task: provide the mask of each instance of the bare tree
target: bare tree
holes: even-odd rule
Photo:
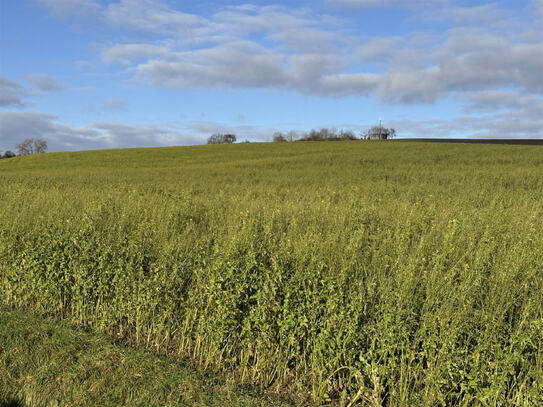
[[[297,139],[298,137],[298,135],[296,131],[292,130],[288,132],[286,137],[287,141],[291,142]]]
[[[16,145],[16,149],[20,155],[25,155],[45,153],[48,147],[46,141],[42,139],[27,138],[22,142]]]
[[[280,132],[275,132],[273,135],[273,142],[283,142],[287,141],[286,137]]]

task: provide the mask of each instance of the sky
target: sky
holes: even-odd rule
[[[115,0],[0,0],[0,151],[10,149],[27,137],[45,138],[51,151],[203,144],[212,133],[235,133],[240,141],[270,141],[274,132],[303,131],[322,127],[351,130],[359,135],[382,118],[384,126],[395,128],[399,137],[543,138],[543,0],[472,1],[464,0],[394,0],[236,1]]]

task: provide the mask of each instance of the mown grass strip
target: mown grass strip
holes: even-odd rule
[[[247,391],[243,391],[219,379],[205,377],[176,361],[113,343],[105,336],[76,329],[68,324],[18,311],[5,311],[0,311],[0,406],[81,406],[211,406],[231,407],[236,406],[287,407],[284,403]]]

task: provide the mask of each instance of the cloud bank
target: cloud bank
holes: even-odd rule
[[[112,43],[103,47],[101,57],[104,63],[128,67],[134,78],[149,84],[176,89],[199,88],[233,89],[237,88],[282,89],[323,96],[374,95],[386,102],[403,103],[430,103],[458,92],[486,91],[512,88],[521,93],[543,94],[543,82],[540,78],[543,70],[543,35],[539,20],[501,6],[495,2],[470,7],[460,6],[449,0],[396,1],[392,0],[328,0],[332,4],[359,8],[393,6],[427,10],[420,17],[450,21],[450,27],[443,32],[409,33],[402,37],[362,36],[347,33],[350,22],[302,9],[293,9],[277,5],[260,6],[248,4],[223,8],[207,16],[182,12],[156,0],[122,0],[104,5],[87,0],[80,0],[83,10],[90,10],[109,26],[148,36],[148,41]],[[71,8],[65,0],[41,0],[57,13],[69,13]],[[541,0],[534,0],[532,6],[537,10],[543,9]]]
[[[169,127],[146,124],[130,125],[108,121],[98,121],[81,127],[60,123],[56,115],[38,112],[0,112],[0,149],[6,150],[11,149],[24,138],[42,138],[46,140],[51,151],[65,151],[114,148],[139,147],[153,147],[177,145],[200,144],[206,140],[201,137],[185,134],[173,128]]]
[[[19,84],[8,79],[0,75],[0,107],[22,107],[26,105],[24,99],[28,96],[28,92]]]
[[[448,120],[432,121],[396,121],[403,135],[454,136],[461,134],[483,137],[543,137],[542,113],[543,95],[543,0],[532,0],[516,8],[508,7],[506,2],[489,2],[470,6],[454,0],[324,0],[329,9],[319,12],[308,7],[250,4],[217,7],[198,14],[174,8],[171,2],[156,0],[115,0],[108,3],[90,0],[36,0],[48,7],[52,14],[60,18],[82,18],[123,34],[111,42],[100,44],[99,62],[126,75],[131,81],[172,89],[259,89],[288,91],[330,98],[349,96],[375,98],[384,103],[405,106],[438,103],[443,100],[453,100],[462,107],[463,114]],[[61,124],[59,117],[28,111],[26,119],[47,134],[59,148],[91,148],[95,146],[146,145],[186,144],[190,141],[202,143],[202,136],[191,138],[167,126],[140,125],[123,127],[120,123],[94,122],[82,128]],[[361,13],[389,8],[403,10],[413,27],[429,25],[424,29],[412,28],[401,35],[386,35],[355,29],[356,22],[334,14],[335,10],[354,10]],[[0,77],[0,105],[11,109],[24,107],[29,97],[25,88],[9,79]],[[57,90],[59,85],[51,78],[37,75],[29,80],[35,88],[45,91]],[[15,129],[23,125],[22,112],[4,112],[3,120]],[[115,110],[126,106],[123,98],[107,100],[102,107]],[[252,130],[262,139],[262,129],[248,126]],[[198,131],[190,126],[182,131]],[[439,28],[430,28],[439,22]]]

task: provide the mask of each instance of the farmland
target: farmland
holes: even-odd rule
[[[298,403],[382,406],[489,405],[531,406],[543,402],[543,150],[539,146],[352,141],[246,144],[55,153],[0,160],[0,305],[54,318],[115,339],[127,345],[172,357],[188,358],[195,367]]]

